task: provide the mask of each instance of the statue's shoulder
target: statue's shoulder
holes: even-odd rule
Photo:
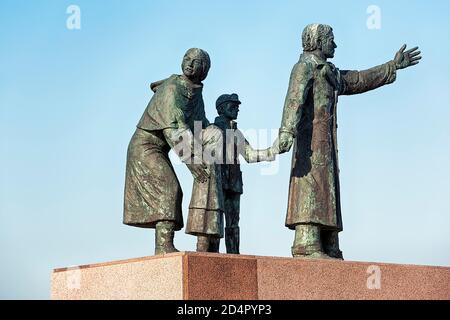
[[[311,68],[315,68],[317,65],[321,63],[313,54],[307,53],[303,53],[300,55],[299,62]]]
[[[150,87],[154,93],[149,103],[147,108],[156,112],[156,110],[168,110],[171,108],[178,107],[176,101],[178,101],[182,93],[181,85],[177,75],[172,75],[165,79],[152,83]]]
[[[292,73],[293,76],[298,77],[306,78],[311,77],[314,73],[315,66],[313,62],[308,59],[305,59],[301,54],[299,61],[293,66]]]
[[[181,76],[174,74],[169,77],[165,79],[161,80],[151,83],[150,87],[153,92],[170,90],[174,90],[180,87],[181,86],[181,82],[179,78]]]

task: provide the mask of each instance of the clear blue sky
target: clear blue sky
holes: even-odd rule
[[[300,34],[306,23],[319,22],[333,25],[337,47],[333,62],[341,69],[364,69],[390,60],[403,43],[420,46],[424,57],[418,66],[400,71],[394,84],[366,94],[341,98],[338,111],[342,201],[344,230],[341,234],[341,246],[346,260],[439,265],[450,266],[450,61],[450,26],[449,22],[450,2],[446,1],[195,1],[52,1],[2,0],[0,4],[0,178],[0,298],[48,298],[51,268],[151,255],[154,249],[154,231],[122,226],[123,190],[127,144],[151,95],[149,83],[180,72],[181,59],[187,48],[200,47],[209,52],[213,64],[203,90],[207,116],[212,120],[216,114],[214,100],[222,93],[237,92],[243,103],[238,121],[241,128],[262,130],[278,128],[290,72],[301,51]],[[277,175],[261,175],[267,164],[243,165],[244,189],[241,206],[242,254],[289,256],[294,233],[284,227],[291,153],[281,156]],[[183,210],[185,219],[193,180],[185,167],[177,164],[176,169],[185,194]],[[81,30],[68,30],[66,9],[71,3],[81,7]],[[367,29],[367,7],[373,4],[381,8],[381,30]],[[184,234],[184,229],[175,235],[176,246],[181,250],[195,250],[195,237]],[[269,137],[252,142],[260,148],[271,144]]]

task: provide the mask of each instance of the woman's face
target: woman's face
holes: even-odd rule
[[[203,68],[202,61],[199,56],[199,55],[194,52],[190,51],[188,51],[185,55],[183,59],[182,66],[182,70],[185,76],[192,80],[192,81],[196,81],[198,82],[201,77],[203,73]]]

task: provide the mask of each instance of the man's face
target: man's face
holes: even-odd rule
[[[332,58],[334,57],[335,49],[337,46],[334,41],[334,36],[332,31],[331,30],[323,39],[321,45],[322,43],[322,51],[326,58]]]
[[[202,68],[202,62],[200,58],[193,52],[189,52],[184,56],[182,64],[182,70],[185,76],[192,80],[196,80],[200,79],[201,76],[203,71]]]
[[[223,111],[223,115],[227,118],[233,120],[237,119],[239,111],[239,103],[229,101],[224,104]]]

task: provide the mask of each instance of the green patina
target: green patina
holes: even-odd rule
[[[342,259],[342,253],[339,248],[338,233],[343,230],[340,203],[339,172],[337,146],[337,109],[338,96],[357,94],[372,90],[395,81],[397,70],[417,64],[421,58],[416,47],[406,51],[406,44],[399,50],[392,61],[363,71],[340,70],[326,60],[333,57],[336,46],[331,26],[319,24],[310,24],[303,30],[302,38],[304,51],[292,70],[284,107],[279,136],[279,153],[287,152],[294,143],[287,214],[285,223],[287,227],[296,231],[292,254],[298,257],[325,257]]]

